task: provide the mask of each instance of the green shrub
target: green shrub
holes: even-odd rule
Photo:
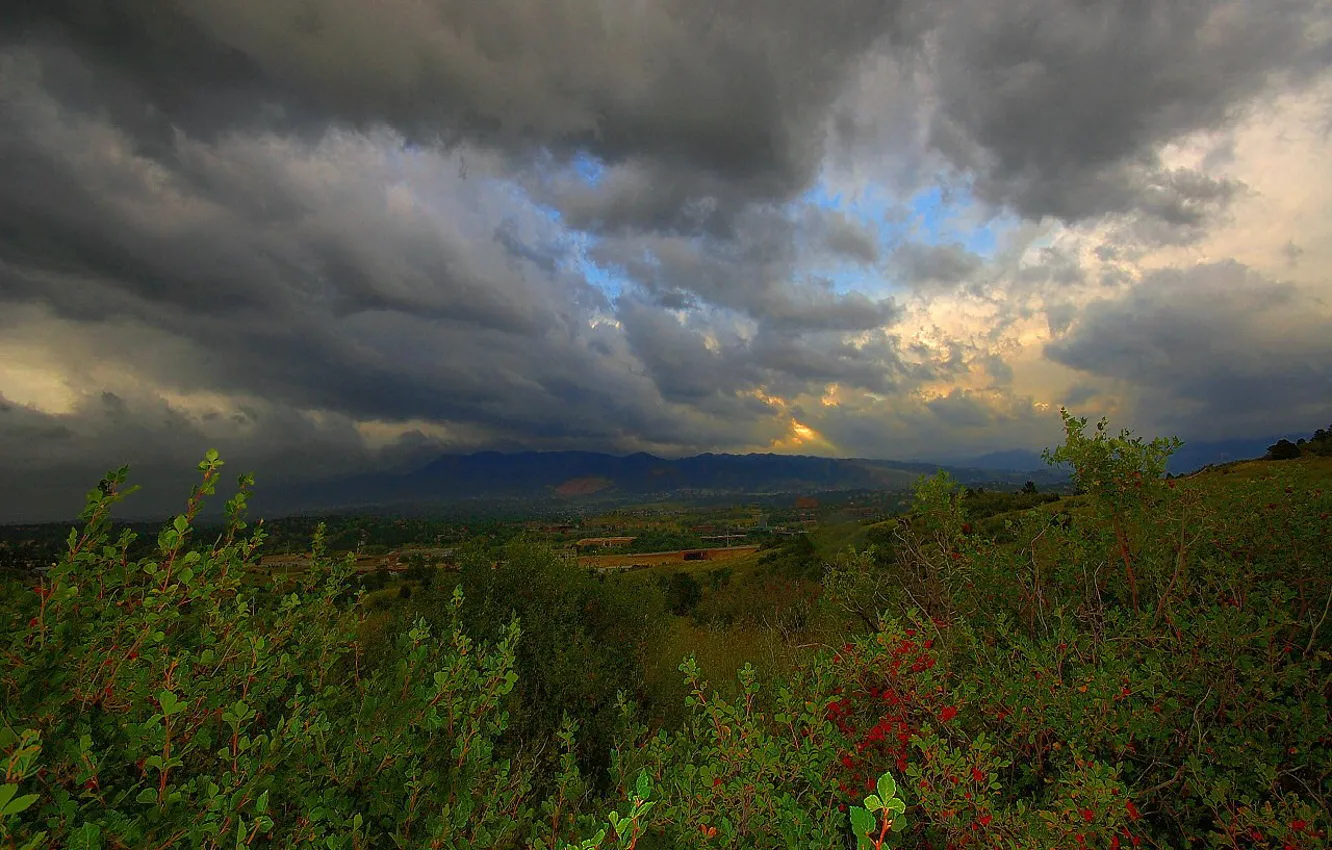
[[[90,493],[82,531],[71,532],[62,561],[31,588],[12,582],[0,600],[0,845],[11,847],[385,847],[634,849],[884,847],[1127,850],[1131,847],[1303,850],[1327,846],[1332,778],[1332,522],[1332,491],[1313,458],[1182,480],[1161,477],[1175,441],[1144,441],[1065,415],[1066,441],[1049,459],[1070,462],[1083,495],[1063,502],[1058,516],[1039,510],[1003,514],[998,537],[973,528],[968,498],[944,475],[920,482],[910,518],[877,527],[882,549],[844,552],[825,572],[827,600],[852,613],[859,627],[835,649],[813,646],[782,674],[763,679],[747,664],[726,696],[711,689],[691,656],[680,667],[687,691],[682,723],[648,729],[635,709],[645,652],[667,617],[653,584],[597,579],[546,549],[523,542],[467,555],[456,588],[441,580],[381,614],[347,591],[352,566],[329,560],[318,528],[308,574],[274,581],[257,567],[264,532],[245,523],[246,478],[219,535],[204,541],[193,521],[221,466],[211,453],[185,512],[166,526],[145,556],[129,530],[111,539],[108,512],[124,494],[124,469]],[[742,574],[707,594],[695,614],[739,617],[796,635],[810,603],[802,581]]]

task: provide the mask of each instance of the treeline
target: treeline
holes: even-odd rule
[[[1309,456],[1332,457],[1332,425],[1327,429],[1317,429],[1310,439],[1300,438],[1293,444],[1287,439],[1282,439],[1268,448],[1266,458],[1272,460],[1285,460],[1298,458],[1302,456]]]

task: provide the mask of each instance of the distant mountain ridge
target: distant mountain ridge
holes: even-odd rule
[[[1188,441],[1168,460],[1167,471],[1177,475],[1195,471],[1205,466],[1240,460],[1248,460],[1262,457],[1269,446],[1284,438],[1295,440],[1305,434],[1287,433],[1271,436],[1215,441]],[[994,452],[953,462],[956,466],[1003,471],[1036,469],[1046,466],[1040,452],[1021,449]]]
[[[469,500],[534,500],[607,499],[678,494],[762,494],[848,490],[906,490],[922,475],[944,468],[967,485],[1021,484],[1028,480],[1047,486],[1065,481],[1066,476],[1048,467],[1018,470],[947,467],[933,463],[768,454],[704,454],[672,460],[641,452],[625,456],[577,451],[503,453],[487,451],[471,454],[442,456],[411,473],[358,475],[256,495],[256,505],[270,510],[301,511],[430,502],[448,503]]]

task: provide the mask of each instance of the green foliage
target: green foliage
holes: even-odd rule
[[[876,782],[876,793],[868,795],[864,801],[864,806],[851,806],[849,813],[849,819],[857,844],[857,850],[879,850],[892,844],[891,839],[906,829],[907,819],[905,814],[906,804],[898,796],[897,784],[890,773],[883,773]]]
[[[1286,460],[1295,459],[1305,455],[1319,457],[1332,457],[1332,427],[1316,430],[1310,439],[1301,438],[1295,444],[1286,439],[1282,439],[1268,448],[1265,458],[1269,460]]]
[[[694,612],[702,598],[702,587],[694,577],[688,573],[678,571],[658,577],[658,584],[663,592],[667,609],[676,616],[688,616]]]
[[[513,616],[522,620],[525,636],[514,661],[520,681],[515,693],[520,707],[515,716],[517,734],[525,740],[546,741],[554,738],[566,713],[580,722],[579,760],[600,779],[608,758],[617,717],[616,696],[621,689],[638,695],[643,689],[643,652],[661,633],[666,623],[662,596],[652,588],[597,577],[542,545],[520,541],[505,546],[496,555],[476,550],[463,558],[460,580],[466,601],[461,615],[467,632],[478,635],[498,635]],[[433,621],[439,618],[446,589],[437,584],[435,591],[419,594],[418,612]]]
[[[670,622],[685,634],[709,633],[724,611],[791,636],[802,632],[782,615],[811,614],[804,586],[775,566],[811,557],[796,543],[734,566],[667,581],[667,598],[708,626],[670,618],[655,583],[594,575],[532,543],[472,546],[455,581],[434,571],[405,604],[370,613],[350,585],[352,564],[329,559],[324,529],[315,527],[309,572],[264,580],[257,553],[265,533],[243,519],[250,480],[244,478],[221,531],[204,539],[195,518],[222,465],[211,454],[186,509],[149,541],[111,532],[110,509],[124,495],[125,470],[110,474],[95,491],[57,566],[32,586],[8,585],[0,604],[0,847],[228,847],[609,849],[882,847],[1128,850],[1132,847],[1298,850],[1327,846],[1332,794],[1332,545],[1332,494],[1325,461],[1314,457],[1168,480],[1161,475],[1176,441],[1144,441],[1065,415],[1066,441],[1048,457],[1072,465],[1082,495],[1042,508],[1040,494],[963,493],[946,475],[920,481],[910,516],[869,529],[874,549],[843,549],[825,571],[825,602],[852,614],[858,627],[832,650],[813,641],[778,674],[744,665],[733,688],[719,694],[690,655],[680,667],[686,692],[680,722],[647,726],[638,710],[646,652]]]
[[[823,581],[824,599],[855,617],[867,629],[872,630],[877,626],[879,613],[891,607],[899,594],[900,578],[887,567],[886,559],[880,557],[876,548],[872,547],[860,550],[848,550],[838,553],[826,566]]]
[[[739,674],[740,694],[731,701],[710,690],[691,656],[680,666],[689,688],[687,721],[678,732],[659,731],[653,734],[641,727],[631,729],[616,748],[613,771],[621,784],[645,769],[663,793],[653,818],[654,833],[645,837],[644,847],[668,848],[702,846],[729,848],[776,847],[835,847],[843,833],[830,780],[836,753],[833,731],[808,695],[831,688],[827,670],[812,669],[790,684],[777,684],[770,700],[763,700],[755,669],[747,665]]]
[[[759,563],[773,574],[791,578],[815,577],[821,568],[821,559],[813,541],[808,534],[798,534],[764,551]]]
[[[1107,429],[1107,420],[1103,419],[1097,423],[1091,437],[1086,434],[1088,419],[1075,417],[1061,409],[1065,432],[1065,443],[1052,451],[1047,449],[1045,456],[1049,463],[1069,463],[1073,470],[1073,479],[1078,489],[1090,495],[1093,503],[1106,512],[1121,510],[1141,502],[1144,488],[1150,488],[1165,475],[1168,458],[1183,444],[1176,438],[1158,438],[1146,443],[1127,430],[1122,430],[1118,436],[1111,436]]]
[[[1298,458],[1302,455],[1301,446],[1300,446],[1286,439],[1282,439],[1267,448],[1266,458],[1272,460],[1288,460]]]
[[[360,669],[352,609],[337,603],[351,567],[324,559],[322,534],[316,534],[312,569],[299,579],[260,592],[242,580],[254,567],[263,529],[248,530],[243,517],[249,478],[229,505],[225,531],[212,543],[197,542],[193,521],[204,499],[213,492],[221,462],[210,452],[186,511],[161,530],[153,557],[130,560],[130,535],[107,538],[110,507],[124,495],[125,469],[111,474],[89,495],[83,531],[70,531],[66,556],[34,589],[5,601],[0,752],[5,764],[3,838],[12,846],[121,847],[396,847],[422,845],[487,848],[513,845],[530,813],[530,776],[496,750],[509,722],[502,704],[516,681],[513,666],[519,626],[511,622],[494,646],[475,645],[456,625],[461,596],[452,600],[453,625],[439,641],[422,621],[400,638],[394,663],[370,672]]]

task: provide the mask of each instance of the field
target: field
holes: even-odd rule
[[[629,554],[586,555],[577,557],[579,564],[590,569],[603,570],[629,570],[658,567],[676,564],[684,564],[707,563],[732,559],[751,554],[758,550],[758,545],[723,547],[707,549],[684,549],[660,552]]]

